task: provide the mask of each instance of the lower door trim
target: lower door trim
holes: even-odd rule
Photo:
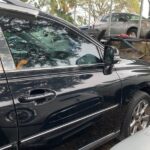
[[[6,146],[0,148],[0,150],[6,150],[13,147],[13,145],[11,143],[10,145],[6,145]]]
[[[115,104],[117,105],[114,105],[110,107],[104,109],[100,111],[98,111],[94,113],[78,119],[71,122],[65,124],[61,126],[59,126],[55,128],[53,128],[51,129],[40,133],[32,136],[28,138],[26,138],[22,140],[21,139],[21,143],[25,143],[29,141],[33,140],[40,137],[53,132],[58,130],[69,126],[79,122],[82,121],[83,121],[92,117],[100,115],[106,112],[116,108],[119,107],[119,104]]]
[[[97,148],[102,145],[117,137],[118,137],[120,133],[120,129],[119,131],[111,133],[112,134],[108,134],[108,135],[93,142],[79,149],[80,150],[91,150]]]

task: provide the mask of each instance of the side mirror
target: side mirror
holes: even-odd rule
[[[119,51],[117,48],[110,46],[105,46],[104,53],[104,60],[103,58],[104,62],[104,71],[103,71],[105,75],[111,74],[112,73],[113,65],[119,61],[120,60]]]

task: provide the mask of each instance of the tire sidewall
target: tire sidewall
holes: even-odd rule
[[[131,101],[129,102],[127,112],[125,116],[124,122],[121,130],[121,138],[123,138],[123,139],[129,136],[130,136],[130,125],[132,118],[133,111],[134,111],[136,107],[140,102],[140,101],[144,100],[148,102],[150,106],[150,96],[148,94],[144,92],[139,91],[134,93],[133,94],[129,99]]]
[[[126,33],[131,37],[132,37],[131,34],[132,33],[136,34],[134,35],[136,36],[132,38],[136,38],[137,36],[137,29],[131,29]]]

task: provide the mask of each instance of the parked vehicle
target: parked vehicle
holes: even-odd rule
[[[93,26],[85,25],[83,26],[82,26],[79,28],[83,31],[89,29],[93,28],[91,27]]]
[[[0,99],[0,149],[4,150],[9,149],[37,149],[44,146],[42,149],[63,150],[78,150],[93,149],[114,138],[120,136],[123,138],[133,134],[142,129],[147,127],[149,123],[150,91],[150,69],[149,64],[139,61],[129,60],[118,58],[118,50],[112,47],[105,47],[90,37],[77,28],[61,19],[54,17],[22,4],[15,0],[6,0],[0,2]]]
[[[127,34],[132,37],[137,37],[137,34],[139,22],[140,17],[139,16],[135,14],[125,13],[112,13],[111,34],[112,35],[123,34]],[[101,31],[106,30],[106,36],[108,35],[108,31],[109,23],[110,14],[108,14],[103,16],[99,18],[98,18],[93,27],[95,29],[97,29]],[[141,37],[149,39],[150,37],[150,20],[143,17],[141,31]]]
[[[146,129],[135,134],[135,135],[128,138],[115,146],[110,150],[149,150],[150,148],[150,141],[149,143],[150,135],[150,127]]]

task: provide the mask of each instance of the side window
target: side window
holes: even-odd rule
[[[101,19],[102,22],[109,22],[109,20],[110,16],[108,14],[107,16],[103,16]]]
[[[124,22],[126,19],[125,15],[123,14],[113,14],[112,18],[112,22]]]
[[[119,22],[121,17],[120,16],[119,14],[112,14],[112,16],[111,21],[114,22]],[[109,14],[108,16],[106,16],[102,17],[101,21],[104,22],[109,22],[110,16]]]
[[[133,14],[129,15],[126,16],[128,16],[128,20],[133,21],[139,20],[140,18],[140,16],[136,15],[131,15]]]
[[[41,19],[33,20],[28,20],[10,17],[0,17],[0,23],[2,27],[5,37],[7,41],[13,57],[17,69],[32,68],[44,68],[51,67],[49,68],[59,67],[79,65],[96,64],[101,62],[98,51],[96,46],[75,32],[64,26],[55,22]]]
[[[113,14],[112,17],[112,22],[119,22],[119,17],[120,19],[119,14]]]

